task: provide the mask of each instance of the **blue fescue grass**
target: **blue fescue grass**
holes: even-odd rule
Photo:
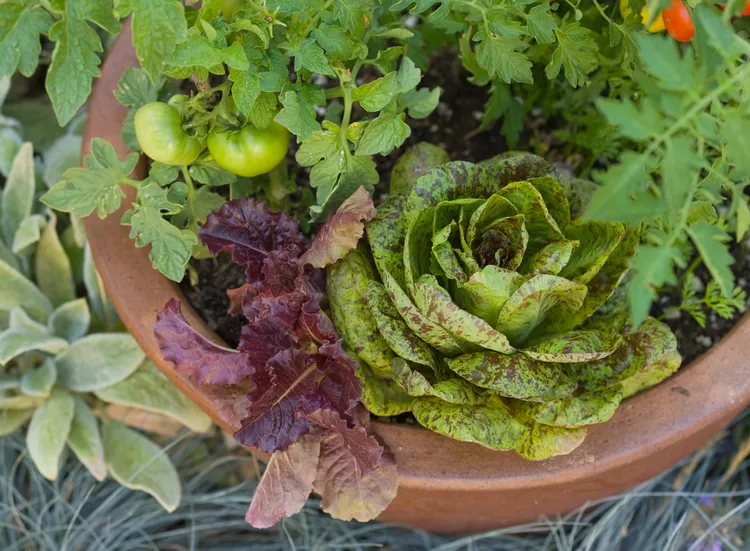
[[[471,536],[447,538],[392,525],[347,523],[329,518],[312,499],[301,514],[270,530],[255,530],[243,522],[261,466],[245,453],[227,450],[219,437],[204,440],[188,436],[170,443],[170,453],[183,479],[183,502],[176,512],[168,514],[147,494],[127,490],[112,481],[97,484],[71,457],[55,483],[43,479],[32,465],[20,436],[5,437],[0,444],[0,549],[4,551],[127,551],[134,550],[188,551],[364,550],[579,551],[653,550],[658,551],[721,551],[750,549],[750,413],[746,412],[716,441],[676,467],[632,491],[562,517]]]

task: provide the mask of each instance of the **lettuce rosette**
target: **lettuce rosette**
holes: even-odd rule
[[[509,153],[481,163],[448,162],[443,150],[422,144],[404,156],[394,168],[389,193],[366,228],[368,241],[328,268],[327,290],[334,324],[359,368],[365,406],[376,416],[392,416],[410,411],[423,427],[458,440],[474,442],[495,450],[514,450],[532,461],[568,453],[582,443],[589,425],[609,420],[622,400],[672,374],[681,365],[674,335],[666,325],[650,317],[639,328],[630,327],[628,312],[613,306],[611,298],[625,275],[639,242],[638,230],[619,223],[582,219],[579,214],[593,183],[562,178],[549,163],[531,154]]]

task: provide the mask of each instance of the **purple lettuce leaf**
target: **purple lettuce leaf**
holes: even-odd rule
[[[249,198],[241,198],[224,204],[219,211],[208,216],[199,233],[200,239],[213,255],[223,252],[231,252],[233,261],[238,264],[247,266],[248,283],[255,283],[259,278],[266,258],[273,252],[278,253],[285,251],[297,258],[305,248],[304,237],[300,231],[298,222],[284,212],[273,213],[268,210],[263,202],[257,202]]]
[[[239,347],[240,351],[248,354],[263,365],[278,353],[296,346],[295,329],[306,297],[298,293],[288,293],[278,297],[263,295],[257,295],[250,303],[246,302],[243,307],[243,312],[249,322],[242,329]]]
[[[342,258],[357,245],[364,232],[364,223],[372,220],[376,211],[370,194],[364,187],[360,187],[355,193],[350,196],[326,222],[318,232],[309,249],[304,254],[301,259],[302,264],[309,264],[316,268],[322,268]]]
[[[359,425],[351,427],[334,411],[322,409],[309,413],[306,417],[327,432],[324,434],[335,433],[340,436],[340,445],[347,450],[358,469],[364,474],[370,472],[379,465],[384,449],[375,437],[368,434],[365,426]]]
[[[248,395],[250,402],[246,416],[242,421],[242,428],[234,434],[236,440],[244,445],[254,447],[269,453],[279,450],[284,451],[293,443],[309,431],[311,424],[310,420],[297,416],[297,409],[300,399],[317,391],[320,384],[317,364],[310,354],[292,347],[279,353],[267,362],[265,371],[259,371],[254,379],[256,389]]]
[[[303,306],[295,327],[295,334],[296,338],[299,343],[313,343],[320,344],[334,342],[339,339],[332,321],[326,314],[321,311],[317,303],[314,299],[309,299]]]
[[[227,292],[231,303],[230,312],[247,318],[237,351],[222,348],[193,331],[182,316],[177,301],[170,301],[153,326],[164,356],[213,396],[221,414],[236,430],[234,435],[237,442],[274,454],[245,518],[255,527],[267,527],[298,511],[313,488],[323,496],[323,507],[337,518],[368,520],[376,517],[393,499],[397,486],[395,462],[386,448],[367,432],[370,416],[361,403],[362,387],[351,358],[346,354],[331,319],[326,315],[325,271],[307,266],[332,261],[355,245],[362,233],[362,222],[375,214],[368,194],[344,205],[316,245],[315,254],[300,258],[306,247],[296,221],[284,214],[270,213],[263,204],[247,199],[229,202],[217,213],[210,215],[200,234],[211,252],[230,251],[234,261],[246,266],[247,284]],[[352,242],[338,240],[337,232],[345,232]]]
[[[291,445],[287,450],[274,453],[269,462],[256,490],[246,516],[246,521],[255,528],[269,528],[284,518],[288,518],[301,510],[313,488],[313,484],[316,477],[320,451],[320,442],[319,435],[308,435]]]
[[[341,520],[356,520],[364,522],[375,519],[391,502],[397,493],[397,471],[395,462],[390,453],[371,436],[367,436],[364,427],[359,426],[354,429],[332,430],[326,431],[321,439],[320,457],[317,474],[313,487],[315,492],[322,496],[321,505],[324,511]],[[379,462],[372,466],[373,457],[379,457]],[[320,413],[315,415],[320,419],[324,414]],[[361,468],[371,464],[371,468]]]
[[[179,301],[172,298],[157,316],[153,329],[163,356],[166,360],[174,363],[177,371],[201,385],[237,385],[250,378],[258,367],[264,367],[264,363],[258,364],[248,354],[222,347],[210,341],[191,328],[182,314]]]
[[[261,278],[258,283],[260,292],[268,294],[275,295],[293,291],[299,287],[298,278],[302,273],[302,267],[298,261],[298,255],[295,250],[272,251],[264,260],[261,270]]]
[[[338,418],[352,428],[361,422],[356,411],[361,402],[362,389],[360,380],[355,374],[356,366],[344,351],[340,341],[332,343],[327,343],[320,347],[316,359],[321,367],[321,372],[325,374],[316,393],[305,396],[299,405],[299,413],[311,419],[324,428],[333,428],[317,422],[311,415],[320,411],[334,411],[338,413]]]
[[[229,289],[226,291],[227,295],[230,300],[230,306],[227,312],[231,315],[238,315],[242,313],[243,307],[246,302],[250,302],[257,293],[256,287],[248,283],[246,283],[240,287],[233,289]]]

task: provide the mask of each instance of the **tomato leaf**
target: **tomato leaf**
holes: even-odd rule
[[[362,156],[378,154],[387,155],[396,148],[401,146],[411,134],[411,128],[404,122],[405,114],[397,114],[384,109],[377,118],[368,124],[357,147],[356,152],[356,156]]]
[[[91,21],[110,33],[117,34],[120,29],[119,21],[114,15],[107,0],[67,0],[61,13],[61,19],[54,24],[49,31],[50,40],[56,42],[45,84],[59,123],[63,126],[69,122],[85,102],[91,91],[92,79],[101,75],[99,68],[100,60],[98,54],[104,50],[100,38],[88,22]]]
[[[53,21],[52,17],[40,4],[32,2],[5,2],[0,5],[0,78],[12,75],[17,69],[25,76],[31,76],[37,67],[41,50],[40,35],[48,33]]]
[[[120,0],[117,4],[117,15],[121,18],[133,13],[133,41],[139,59],[144,69],[155,83],[160,77],[160,73],[165,61],[177,48],[177,44],[183,42],[187,37],[187,26],[185,18],[183,3],[179,0]]]
[[[694,243],[713,278],[719,285],[724,296],[731,297],[734,284],[734,276],[729,267],[736,262],[729,252],[727,244],[729,237],[721,228],[704,221],[699,221],[691,226],[687,231]]]
[[[124,193],[119,187],[120,183],[128,177],[138,163],[138,154],[130,153],[123,162],[119,159],[112,145],[100,138],[93,138],[91,146],[91,153],[83,160],[88,168],[71,168],[63,174],[63,180],[52,187],[41,199],[44,204],[60,211],[69,212],[81,217],[89,216],[95,209],[98,215],[103,218],[119,209]]]
[[[297,136],[298,140],[304,141],[314,132],[321,129],[320,123],[316,120],[317,114],[314,105],[323,105],[325,101],[325,96],[319,88],[308,85],[299,89],[285,92],[281,97],[283,107],[275,117],[274,120],[285,127]]]
[[[163,216],[177,214],[183,207],[169,201],[166,190],[151,182],[138,190],[138,202],[134,203],[129,222],[131,227],[130,238],[134,238],[137,247],[151,246],[149,257],[154,267],[170,279],[181,282],[187,264],[198,241],[196,235],[188,229],[180,229],[166,220]]]
[[[598,47],[593,37],[591,31],[583,27],[577,21],[566,25],[562,28],[554,31],[558,40],[558,46],[552,54],[552,58],[545,71],[546,76],[550,79],[557,77],[561,69],[564,68],[565,77],[574,88],[586,84],[586,76],[596,68],[598,64],[596,56],[598,52]]]

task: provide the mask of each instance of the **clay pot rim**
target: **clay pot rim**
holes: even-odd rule
[[[374,421],[373,428],[389,445],[397,458],[400,486],[427,489],[485,490],[538,488],[550,484],[573,483],[650,457],[696,434],[730,414],[737,413],[750,403],[750,381],[743,359],[750,354],[750,312],[714,347],[663,383],[626,401],[608,423],[591,427],[585,442],[573,453],[541,462],[530,462],[511,452],[496,452],[477,445],[453,440],[415,426]],[[178,286],[151,268],[147,250],[134,248],[126,227],[119,226],[119,214],[113,214],[103,221],[92,215],[85,221],[93,255],[105,285],[124,323],[159,368],[225,430],[230,429],[218,416],[216,409],[201,389],[174,371],[172,364],[163,360],[151,329],[157,313],[171,297],[182,301],[184,314],[194,328],[212,340],[221,342],[188,304]],[[96,82],[84,135],[82,158],[89,153],[92,137],[103,137],[112,143],[121,158],[127,150],[120,140],[120,126],[127,112],[111,94],[125,68],[139,65],[130,41],[130,25],[128,21],[104,64],[102,77]],[[135,173],[144,174],[145,164],[140,163]],[[692,452],[693,448],[679,450],[682,456]],[[461,463],[456,457],[470,458]],[[121,211],[130,203],[126,200]]]

